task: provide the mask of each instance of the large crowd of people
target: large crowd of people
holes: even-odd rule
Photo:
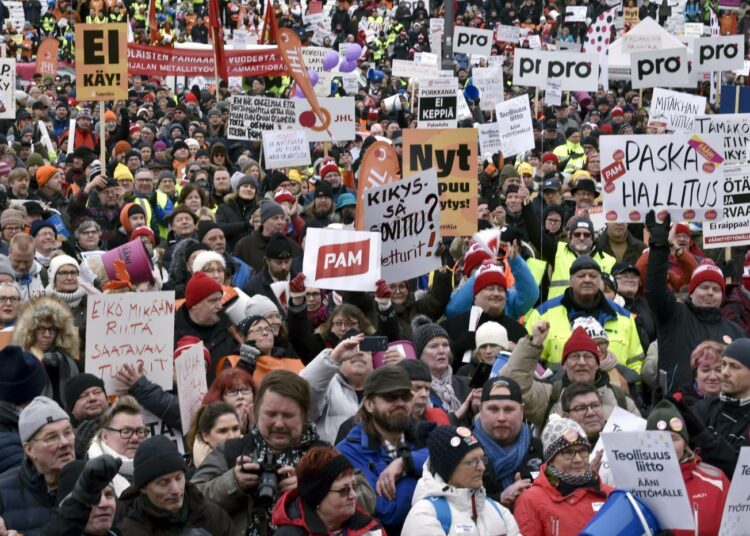
[[[551,106],[536,91],[513,85],[513,53],[538,34],[543,48],[574,47],[612,2],[519,0],[454,3],[455,24],[486,29],[514,25],[522,31],[519,43],[494,41],[492,55],[502,56],[504,96],[530,95],[536,148],[516,156],[484,155],[479,166],[477,228],[497,233],[496,250],[470,236],[441,238],[441,268],[417,278],[343,292],[312,287],[303,273],[306,233],[313,228],[354,229],[362,158],[376,140],[391,144],[400,162],[404,131],[417,127],[413,80],[391,75],[391,62],[435,51],[430,19],[445,19],[444,2],[371,0],[290,1],[218,0],[219,16],[228,44],[236,30],[260,30],[272,20],[297,33],[304,44],[330,48],[353,42],[361,46],[352,142],[312,143],[310,165],[268,170],[259,142],[228,139],[231,94],[293,98],[293,78],[285,76],[219,81],[129,75],[128,100],[110,102],[101,118],[98,104],[75,98],[76,23],[128,22],[134,42],[154,46],[210,42],[209,0],[132,0],[22,0],[24,23],[0,0],[5,55],[19,60],[15,119],[0,120],[0,536],[214,535],[578,535],[617,486],[594,447],[615,407],[646,420],[645,429],[670,432],[700,536],[718,536],[723,508],[741,449],[750,445],[750,253],[747,246],[704,250],[701,224],[649,213],[644,223],[600,223],[591,216],[603,201],[599,146],[603,135],[665,133],[647,125],[651,90],[638,91],[622,80]],[[98,295],[174,291],[174,357],[202,342],[208,390],[189,427],[182,426],[179,389],[161,387],[141,364],[121,366],[113,375],[121,389],[107,390],[99,370],[86,370],[89,306]],[[721,34],[750,36],[750,8],[724,11],[713,1],[645,2],[612,29],[612,39],[648,16],[675,32],[677,18],[689,23],[719,21]],[[104,269],[103,254],[122,246],[141,249],[151,263],[148,276],[137,279],[120,260]],[[22,76],[47,36],[59,40],[59,74]],[[450,62],[462,90],[471,85],[472,69],[488,60],[456,53]],[[472,118],[457,121],[460,129],[495,120],[466,93]],[[306,18],[323,8],[327,35],[318,43]],[[566,6],[586,6],[586,22],[568,22]],[[387,340],[385,349],[370,352],[360,348],[373,337]],[[722,83],[744,85],[748,77],[725,71]],[[334,76],[329,96],[346,95],[342,78]],[[708,82],[686,91],[709,96]],[[709,100],[705,113],[717,113],[718,102]],[[663,526],[661,534],[688,534]]]

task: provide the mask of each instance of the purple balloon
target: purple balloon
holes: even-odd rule
[[[347,61],[356,62],[360,57],[362,53],[362,48],[358,43],[353,43],[347,48],[346,52],[345,57]]]
[[[352,61],[346,60],[339,67],[339,71],[343,73],[347,73],[351,72],[355,70],[357,66],[357,62],[356,61]]]
[[[334,68],[339,64],[340,58],[339,54],[334,51],[330,51],[326,53],[326,54],[323,60],[323,69],[328,71]]]
[[[308,70],[308,75],[310,79],[313,86],[317,84],[319,80],[319,76],[317,71],[313,70]]]
[[[305,96],[303,92],[300,87],[301,86],[296,86],[295,94],[294,96],[298,98],[304,98]]]

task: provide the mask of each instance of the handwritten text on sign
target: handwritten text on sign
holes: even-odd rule
[[[89,372],[103,379],[107,393],[112,393],[122,385],[113,378],[125,363],[136,367],[142,362],[147,378],[165,389],[172,389],[172,375],[174,316],[174,292],[151,292],[103,295],[90,299],[87,304],[86,358],[85,369]]]
[[[184,350],[174,362],[177,387],[179,398],[179,403],[182,429],[184,434],[189,430],[193,418],[198,410],[207,391],[206,369],[204,357],[204,347],[202,341]]]

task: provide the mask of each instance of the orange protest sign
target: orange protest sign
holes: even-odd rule
[[[127,48],[127,24],[123,23],[111,24],[77,24],[75,28],[76,32],[76,96],[79,101],[104,101],[127,100],[128,84],[127,69],[128,65]]]
[[[403,176],[408,177],[421,171],[434,167],[437,171],[441,210],[440,222],[442,236],[472,236],[477,230],[478,172],[478,131],[474,129],[408,129],[403,132]]]
[[[356,219],[356,230],[364,230],[364,203],[362,202],[364,190],[384,185],[399,179],[400,172],[399,168],[398,157],[392,145],[384,141],[377,141],[366,149],[360,168],[357,192]]]
[[[40,45],[37,52],[37,57],[35,67],[35,71],[45,76],[50,76],[54,77],[57,73],[58,67],[58,55],[59,39],[50,37],[43,40]]]

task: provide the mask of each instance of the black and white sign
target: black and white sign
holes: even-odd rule
[[[717,36],[695,39],[693,42],[693,55],[692,68],[697,72],[706,72],[729,71],[742,68],[744,64],[745,49],[744,44],[744,35],[732,35],[728,36]]]
[[[453,41],[453,49],[454,53],[470,54],[488,56],[491,54],[491,49],[493,42],[493,31],[461,26],[456,26],[454,30]]]
[[[597,55],[562,51],[546,51],[522,49],[516,49],[514,54],[513,81],[515,85],[546,88],[548,79],[559,79],[562,83],[562,91],[596,91],[598,86],[599,62]]]
[[[505,158],[513,156],[534,148],[535,144],[532,125],[532,119],[528,95],[524,95],[499,103],[496,107],[496,114],[502,146],[502,153]]]
[[[262,139],[261,132],[291,128],[296,124],[295,105],[295,100],[241,95],[235,95],[231,97],[229,122],[227,130],[228,139],[258,141]]]
[[[688,65],[686,48],[678,48],[680,49],[651,50],[630,53],[631,67],[631,80],[633,89],[660,87],[684,87],[688,81]]]
[[[420,80],[419,91],[419,105],[418,128],[455,128],[457,124],[457,82],[455,78]]]

